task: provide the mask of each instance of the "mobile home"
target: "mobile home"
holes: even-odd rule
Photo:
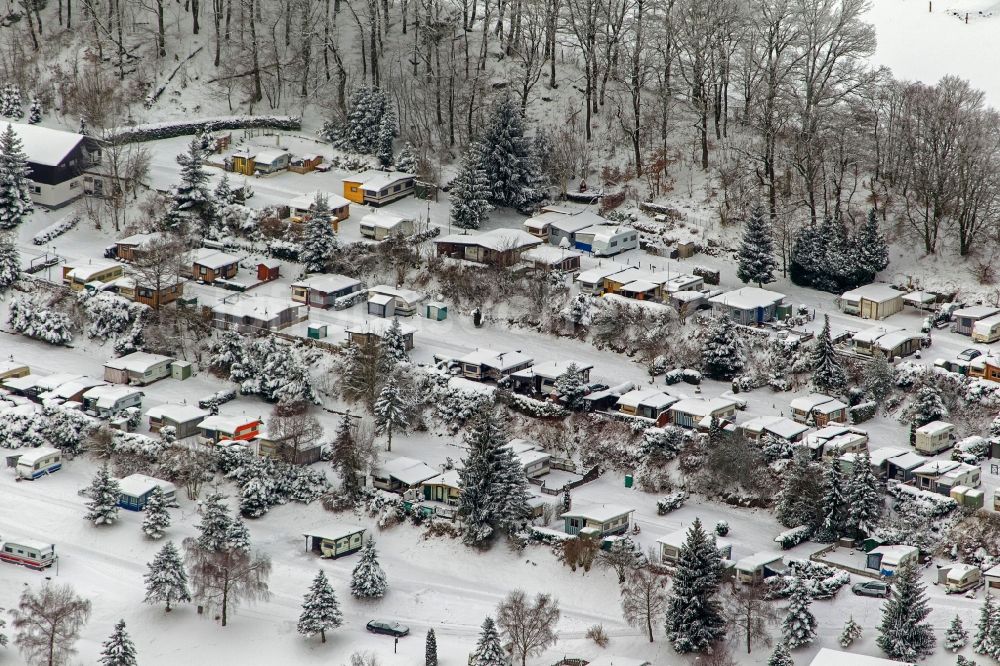
[[[560,518],[564,520],[564,528],[567,534],[574,536],[580,534],[596,536],[600,538],[615,534],[621,534],[627,532],[631,524],[631,519],[634,509],[621,506],[602,504],[572,510],[561,514]]]
[[[659,547],[659,552],[660,562],[667,565],[675,565],[679,559],[681,551],[688,537],[689,528],[684,528],[658,538],[657,543]],[[727,560],[732,558],[732,544],[724,540],[715,539],[716,547],[722,558]]]
[[[304,534],[307,550],[319,553],[321,557],[334,559],[351,554],[360,550],[363,545],[363,535],[366,528],[347,524],[327,524],[318,532]]]
[[[620,253],[639,248],[638,233],[634,228],[607,224],[598,224],[575,232],[575,248],[587,252],[591,252],[593,256],[612,256]]]
[[[56,562],[57,558],[54,552],[54,544],[31,540],[18,538],[4,540],[0,549],[0,561],[23,565],[32,569],[41,570],[50,566]]]
[[[841,297],[841,308],[845,313],[857,315],[863,319],[883,319],[903,310],[903,292],[896,290],[886,284],[869,284],[844,293]]]
[[[118,481],[120,492],[118,506],[133,511],[140,511],[145,508],[154,489],[161,488],[168,505],[174,503],[176,499],[176,486],[170,482],[145,475],[136,473],[123,478]]]
[[[909,563],[917,564],[919,552],[918,547],[906,545],[883,545],[875,548],[867,553],[866,568],[877,571],[881,575],[887,577],[893,576],[900,566]]]
[[[380,206],[410,195],[414,192],[415,178],[413,174],[370,170],[343,179],[344,195],[350,202]]]
[[[785,295],[777,292],[751,287],[745,287],[736,290],[723,293],[709,298],[708,302],[712,305],[713,313],[717,315],[726,314],[736,323],[745,325],[772,321],[776,315],[778,305],[783,302]]]
[[[379,211],[363,216],[359,222],[359,231],[363,237],[376,240],[383,240],[393,235],[407,236],[413,234],[414,228],[414,220],[408,217],[392,214],[383,211]]]
[[[739,582],[746,584],[756,584],[771,576],[784,574],[787,569],[781,553],[773,552],[761,552],[736,561],[734,566],[736,578]]]
[[[973,341],[981,343],[991,343],[1000,340],[1000,314],[996,314],[982,319],[975,322],[972,327],[971,334]]]
[[[137,385],[143,386],[164,378],[170,376],[170,364],[176,359],[166,356],[138,351],[118,358],[113,359],[104,364],[104,380],[111,383]]]
[[[58,449],[44,446],[26,450],[17,457],[16,472],[18,478],[33,480],[61,469],[62,463],[62,455]]]
[[[991,318],[995,318],[1000,312],[1000,308],[982,305],[976,305],[958,309],[952,312],[952,317],[954,322],[953,327],[954,332],[967,336],[973,334],[977,323]]]
[[[933,421],[915,429],[915,448],[919,453],[932,456],[942,452],[952,447],[957,439],[955,425],[941,421]]]
[[[126,409],[134,407],[140,408],[144,396],[143,392],[128,386],[109,385],[93,387],[83,394],[83,405],[85,411],[101,418],[113,418]]]

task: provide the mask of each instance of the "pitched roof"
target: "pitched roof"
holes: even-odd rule
[[[873,283],[843,293],[841,298],[850,301],[858,301],[863,298],[863,299],[881,303],[904,297],[904,292],[893,289],[890,285]]]
[[[392,325],[393,320],[382,318],[377,318],[366,320],[357,324],[350,325],[345,329],[347,333],[361,334],[364,335],[371,334],[381,338]],[[400,321],[399,325],[401,334],[405,336],[416,332],[416,328]]]
[[[110,360],[104,364],[104,367],[113,369],[122,370],[139,373],[144,373],[151,368],[165,361],[170,362],[173,358],[166,356],[138,351],[115,359]]]
[[[437,244],[447,243],[461,245],[479,246],[494,251],[503,251],[540,245],[543,241],[539,238],[519,229],[513,229],[499,228],[476,234],[452,234],[436,239]]]
[[[560,515],[560,518],[575,517],[602,523],[634,512],[634,508],[621,505],[607,504],[593,504],[571,510]]]
[[[140,497],[153,490],[154,488],[159,487],[166,492],[176,491],[176,486],[172,483],[168,481],[141,474],[135,473],[118,480],[118,483],[121,493],[133,497]]]
[[[195,405],[175,404],[163,404],[147,410],[146,415],[148,418],[161,419],[166,418],[178,423],[182,423],[198,419],[202,419],[210,414],[208,411],[200,408]]]
[[[299,195],[293,198],[288,202],[290,207],[302,210],[310,210],[315,202],[317,195],[321,195],[325,197],[328,205],[331,209],[343,207],[350,204],[349,200],[339,195],[332,193],[316,191]]]
[[[85,137],[81,134],[34,125],[17,123],[8,123],[13,129],[20,139],[28,161],[37,164],[49,166],[58,166],[66,157]],[[5,130],[5,127],[0,126],[0,130]]]
[[[228,315],[236,317],[249,317],[264,321],[269,321],[277,317],[283,312],[292,309],[297,310],[304,306],[280,298],[260,295],[262,296],[249,296],[236,299],[231,302],[221,302],[212,307],[213,311],[219,314]]]
[[[808,665],[811,666],[843,666],[848,663],[854,666],[916,666],[911,662],[907,664],[883,658],[864,655],[853,652],[849,653],[828,648],[821,648],[819,652]]]
[[[439,475],[439,472],[422,461],[407,457],[399,457],[386,462],[376,470],[376,475],[393,478],[408,486],[413,486]]]
[[[199,248],[192,250],[191,254],[192,262],[207,268],[218,269],[239,262],[239,257],[234,256],[220,251],[209,248]]]
[[[292,287],[304,287],[321,292],[328,293],[339,291],[361,285],[360,281],[350,277],[338,274],[318,274],[296,281],[291,284]]]
[[[368,170],[343,179],[344,182],[357,183],[364,190],[380,190],[385,187],[401,180],[411,179],[415,178],[415,175],[401,172],[390,172],[374,170]]]
[[[778,292],[752,287],[745,287],[739,289],[723,293],[708,299],[711,303],[729,306],[743,310],[774,305],[784,299],[785,295]]]

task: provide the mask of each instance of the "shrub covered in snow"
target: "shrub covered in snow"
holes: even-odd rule
[[[0,418],[0,447],[13,449],[25,447],[54,446],[65,452],[76,453],[80,448],[83,441],[97,426],[96,420],[79,411],[57,406],[45,406],[39,411],[17,411],[11,410],[4,412]]]
[[[888,491],[896,500],[896,510],[914,511],[930,517],[938,517],[946,515],[955,510],[958,505],[954,499],[928,491],[901,484],[888,487]]]
[[[657,511],[658,515],[664,515],[673,511],[679,508],[685,503],[688,498],[687,493],[681,492],[676,492],[667,495],[657,502]]]
[[[978,466],[988,455],[991,447],[991,441],[981,436],[970,436],[957,442],[951,453],[952,460]]]
[[[797,582],[804,584],[813,599],[829,599],[835,596],[839,590],[850,582],[850,574],[846,571],[823,564],[801,559],[789,559],[787,573],[777,576],[773,576],[765,580],[765,598],[771,600],[788,598]]]
[[[365,301],[368,296],[368,292],[363,290],[348,295],[339,297],[334,300],[333,307],[334,310],[342,310],[347,309]]]
[[[569,415],[569,411],[556,403],[541,400],[537,400],[520,394],[508,393],[509,406],[514,410],[532,417],[539,418],[562,418]]]
[[[73,340],[73,324],[67,315],[49,308],[37,300],[30,297],[17,297],[11,302],[8,315],[8,323],[14,332],[55,345],[67,345]]]
[[[108,140],[123,143],[133,143],[151,141],[187,135],[202,134],[218,131],[237,129],[275,129],[288,131],[301,129],[301,119],[296,117],[272,115],[261,115],[255,116],[245,115],[243,116],[232,116],[214,117],[195,120],[181,120],[142,124],[114,130]]]
[[[58,221],[44,228],[31,239],[34,245],[43,245],[72,229],[80,222],[80,215],[75,213],[65,217]]]
[[[774,538],[774,542],[780,545],[784,549],[789,549],[810,538],[813,532],[812,528],[806,525],[802,525],[784,531]]]
[[[849,412],[852,423],[857,424],[862,423],[869,420],[875,416],[877,408],[876,402],[864,402],[849,408]]]

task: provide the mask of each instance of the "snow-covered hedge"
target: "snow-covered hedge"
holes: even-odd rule
[[[455,433],[475,414],[483,403],[492,401],[492,393],[476,390],[468,390],[452,385],[450,381],[451,377],[446,372],[429,369],[426,373],[426,385],[427,403],[432,406],[435,415],[450,432]]]
[[[523,395],[511,393],[510,398],[509,406],[513,409],[529,416],[540,418],[562,418],[569,415],[569,411],[557,404],[552,402],[537,400]]]
[[[67,345],[73,340],[72,323],[66,314],[50,309],[36,300],[29,297],[17,297],[11,302],[8,315],[8,323],[14,332],[55,345]]]
[[[812,599],[829,599],[835,596],[838,591],[850,582],[850,576],[848,572],[823,564],[801,559],[790,559],[788,563],[788,569],[785,575],[774,576],[765,580],[766,589],[764,594],[765,598],[771,600],[787,598],[791,593],[797,581],[801,581],[810,593]]]
[[[244,115],[242,116],[224,116],[192,120],[170,121],[142,124],[115,130],[107,140],[118,143],[133,143],[157,140],[214,131],[239,129],[260,129],[301,130],[301,119],[297,117],[270,115],[252,116]]]
[[[956,509],[958,505],[954,499],[928,491],[922,490],[908,485],[898,484],[893,486],[889,486],[887,490],[899,503],[905,505],[908,510],[930,517],[938,517],[946,515]]]
[[[979,436],[971,436],[958,441],[952,451],[951,458],[956,461],[978,466],[988,455],[991,444],[990,440]]]
[[[874,417],[878,406],[873,402],[864,402],[849,408],[849,412],[852,423],[857,424],[867,421]]]
[[[267,247],[268,254],[274,258],[289,261],[298,262],[300,253],[302,249],[301,245],[295,242],[277,239],[268,242]]]
[[[363,290],[348,295],[336,298],[332,306],[334,310],[344,310],[364,301],[367,298],[368,292]]]
[[[33,237],[32,242],[36,245],[43,245],[55,238],[65,233],[76,226],[80,220],[80,216],[74,213],[48,226],[43,229]]]
[[[812,534],[812,528],[806,525],[802,525],[785,531],[781,533],[774,538],[774,542],[780,545],[784,549],[789,549],[801,543],[809,538]]]
[[[657,511],[658,515],[664,515],[673,511],[681,507],[686,502],[688,495],[683,492],[676,492],[667,495],[657,502]]]
[[[13,449],[43,446],[54,446],[65,452],[77,452],[83,441],[90,432],[97,427],[97,422],[80,411],[69,409],[59,406],[47,406],[39,410],[30,411],[21,408],[9,409],[0,412],[0,447]]]

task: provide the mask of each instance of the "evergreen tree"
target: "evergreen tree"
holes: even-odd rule
[[[208,190],[208,176],[203,167],[202,144],[198,136],[191,140],[187,152],[177,156],[176,160],[180,167],[180,183],[174,188],[173,197],[167,217],[169,225],[178,227],[185,219],[197,218],[200,223],[200,235],[206,238],[216,216],[216,212],[211,195]]]
[[[22,97],[20,88],[16,84],[12,84],[9,105],[9,117],[16,119],[20,119],[24,117]]]
[[[813,389],[818,392],[835,396],[843,394],[847,386],[847,381],[845,373],[833,344],[830,329],[829,316],[825,314],[823,328],[815,343],[811,355],[811,365],[813,372],[812,383]]]
[[[714,540],[704,531],[700,519],[696,518],[688,532],[685,542],[680,550],[675,577],[668,601],[666,615],[666,633],[675,650],[680,653],[704,652],[726,634],[726,623],[717,597],[720,585],[721,557]]]
[[[775,514],[785,527],[807,526],[814,530],[822,526],[823,516],[823,486],[821,482],[821,473],[817,465],[812,462],[803,446],[793,456],[783,476],[784,480]]]
[[[37,96],[33,96],[31,102],[28,123],[31,124],[38,124],[42,119],[42,108],[40,100]]]
[[[393,162],[393,142],[398,132],[397,127],[396,116],[391,104],[387,104],[379,124],[378,133],[374,150],[374,154],[381,167],[386,168],[390,167]]]
[[[789,602],[782,625],[782,634],[783,642],[792,650],[812,643],[816,636],[817,622],[810,608],[811,602],[811,593],[802,580],[792,577],[793,581]]]
[[[509,659],[504,649],[494,621],[491,617],[487,616],[482,623],[480,636],[470,662],[470,666],[505,666],[509,663]]]
[[[763,215],[759,209],[754,209],[745,224],[743,237],[738,253],[738,261],[737,276],[743,283],[756,283],[759,288],[774,281],[774,271],[777,266],[774,250],[772,231],[769,218]]]
[[[0,136],[0,229],[13,229],[19,226],[34,209],[30,194],[31,185],[28,178],[31,172],[27,162],[27,156],[24,152],[22,142],[10,123]]]
[[[915,398],[908,410],[912,424],[916,429],[931,422],[947,418],[949,412],[938,389],[929,383],[919,389]]]
[[[435,633],[433,628],[430,628],[426,634],[425,651],[425,666],[438,666],[438,661],[436,639]]]
[[[767,666],[794,666],[794,662],[787,645],[782,642],[779,642],[770,656],[767,662]]]
[[[88,511],[84,517],[96,525],[111,524],[117,520],[119,513],[119,508],[118,504],[121,492],[118,482],[110,476],[109,468],[105,465],[98,469],[86,493],[90,499],[86,504]]]
[[[485,172],[489,202],[496,207],[508,207],[521,208],[537,200],[538,194],[534,187],[536,179],[537,166],[531,143],[524,135],[523,119],[519,105],[509,97],[504,97],[494,105],[479,143],[481,147],[481,168]]]
[[[360,87],[353,92],[349,101],[349,108],[343,142],[348,149],[365,154],[372,154],[378,146],[382,121],[383,117],[389,106],[389,100],[385,92],[377,88]]]
[[[509,534],[514,534],[523,529],[530,515],[529,502],[531,498],[528,481],[522,465],[512,449],[508,446],[501,446],[497,451],[497,472],[494,482],[493,491],[496,502],[497,527]]]
[[[918,660],[932,653],[936,642],[931,625],[925,621],[931,610],[927,598],[923,583],[919,580],[919,572],[912,563],[907,563],[896,570],[894,577],[894,583],[891,596],[883,607],[882,621],[879,626],[879,635],[876,641],[878,646],[893,659]]]
[[[482,147],[474,143],[468,149],[463,159],[461,169],[451,184],[449,195],[451,206],[450,213],[451,225],[464,230],[478,230],[483,222],[488,219],[488,213],[493,207],[490,202],[490,185],[482,165]]]
[[[824,492],[822,502],[822,540],[830,542],[835,541],[843,531],[846,523],[846,508],[845,497],[847,490],[847,480],[840,467],[839,461],[834,458],[827,465],[824,476]]]
[[[142,525],[142,531],[150,539],[157,540],[163,537],[166,529],[170,526],[171,520],[167,505],[167,499],[160,487],[156,486],[151,492],[146,505]]]
[[[229,509],[225,501],[226,497],[218,493],[213,493],[207,496],[201,507],[201,522],[195,527],[200,531],[196,541],[200,549],[206,552],[220,552],[226,550],[228,544],[233,522]]]
[[[113,634],[103,644],[103,648],[98,661],[101,666],[137,666],[138,662],[135,647],[126,630],[125,620],[121,619],[116,625]]]
[[[877,216],[875,209],[870,209],[865,224],[860,227],[851,242],[854,250],[854,262],[857,274],[856,283],[861,284],[869,283],[874,280],[878,273],[889,266],[889,252],[885,236],[880,232]]]
[[[378,561],[374,541],[369,537],[362,550],[359,562],[352,571],[351,582],[351,591],[354,598],[363,599],[382,598],[385,594],[388,586],[385,574]]]
[[[303,601],[302,610],[297,626],[298,633],[307,636],[313,636],[318,633],[321,637],[321,644],[326,642],[325,634],[327,630],[340,627],[343,620],[336,595],[324,572],[320,570],[314,579]]]
[[[21,278],[21,262],[19,252],[11,234],[2,234],[0,237],[0,294],[4,293],[10,287]]]
[[[883,499],[879,486],[879,482],[871,468],[870,457],[866,448],[861,450],[856,457],[850,478],[847,484],[846,504],[847,506],[846,529],[857,537],[868,535],[874,530],[882,513],[883,505]]]
[[[403,147],[398,153],[395,158],[395,169],[399,172],[411,174],[415,174],[417,169],[417,159],[415,155],[414,149],[411,143],[406,142]]]
[[[311,218],[305,223],[304,234],[305,240],[299,255],[299,259],[307,273],[317,273],[325,271],[340,248],[340,242],[332,226],[333,217],[325,195],[318,193],[310,210]]]
[[[390,325],[385,331],[379,343],[380,356],[379,361],[381,373],[386,376],[394,370],[401,363],[409,362],[409,355],[399,319],[394,317]]]
[[[241,486],[240,499],[240,513],[247,518],[259,518],[268,512],[273,503],[273,488],[261,474],[254,474]]]
[[[744,368],[745,359],[742,344],[734,324],[726,313],[714,320],[709,329],[701,351],[702,369],[706,376],[712,379],[729,380],[739,374]]]
[[[963,656],[959,655],[956,662],[956,666],[978,666],[977,662],[968,659]]]
[[[554,388],[565,406],[575,411],[582,409],[583,405],[583,398],[588,392],[588,388],[584,381],[578,366],[574,363],[570,363],[565,370],[554,382]]]
[[[996,626],[998,618],[998,612],[991,594],[986,594],[977,625],[977,630],[974,638],[973,649],[977,654],[993,655],[997,653],[999,645],[995,640]]]
[[[361,456],[361,451],[352,431],[351,416],[349,412],[341,418],[333,444],[332,462],[341,482],[341,492],[347,499],[356,500],[361,494],[362,490],[361,479],[367,473],[366,462]]]
[[[404,431],[408,426],[408,414],[411,404],[398,385],[394,376],[390,376],[384,385],[374,405],[375,428],[378,434],[385,434],[387,438],[387,451],[391,451],[393,431]]]
[[[945,637],[944,648],[953,652],[957,652],[966,646],[969,640],[969,635],[967,630],[963,626],[960,616],[956,614],[945,633]]]
[[[804,286],[812,286],[816,276],[821,270],[821,266],[825,252],[825,245],[822,237],[814,224],[809,224],[802,227],[794,237],[789,266],[791,279],[796,284]]]
[[[166,612],[170,612],[172,603],[184,603],[192,601],[188,586],[188,581],[183,561],[179,552],[174,543],[168,541],[157,554],[152,562],[147,565],[148,570],[144,577],[146,590],[145,603],[153,604],[166,603]]]
[[[855,621],[851,615],[839,638],[840,645],[845,648],[850,646],[851,644],[862,636],[862,626]]]
[[[881,404],[892,393],[894,376],[892,367],[881,350],[875,350],[872,356],[865,364],[862,383],[868,398],[877,404]]]

